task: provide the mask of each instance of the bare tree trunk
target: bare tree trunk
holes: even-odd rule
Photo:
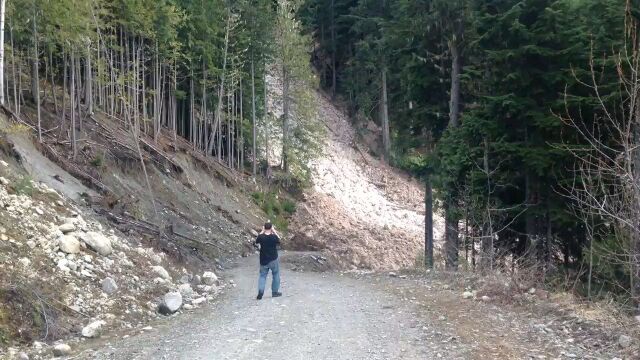
[[[63,81],[62,104],[62,119],[61,132],[65,130],[66,124],[66,102],[68,82],[68,75],[67,68],[68,58],[66,53],[63,49]]]
[[[252,55],[251,62],[251,74],[252,108],[252,155],[253,159],[252,164],[252,173],[255,178],[257,169],[257,153],[256,148],[257,150],[256,142],[257,138],[256,133],[256,109],[255,86],[255,82],[254,61]]]
[[[5,96],[4,83],[5,79],[4,75],[5,73],[4,60],[5,58],[4,53],[4,39],[5,17],[5,10],[6,0],[0,0],[0,105],[5,105]]]
[[[486,217],[485,224],[486,228],[482,237],[481,246],[482,253],[481,264],[481,270],[485,271],[488,270],[493,270],[494,258],[494,246],[493,242],[494,238],[493,227],[493,216],[491,212],[491,205],[490,201],[492,193],[491,186],[491,182],[489,164],[489,144],[488,139],[485,135],[483,142],[484,141],[483,171],[486,178],[487,193],[486,194],[487,199],[486,202]]]
[[[337,73],[336,66],[336,39],[335,35],[336,31],[335,30],[335,0],[331,0],[331,30],[332,52],[331,58],[332,74],[332,80],[331,95],[335,100],[336,90],[336,86],[337,78],[336,71]]]
[[[462,65],[462,60],[460,52],[458,40],[454,39],[449,41],[449,46],[452,59],[451,70],[451,79],[450,102],[450,114],[449,127],[453,128],[458,127],[459,123],[460,95],[460,77]]]
[[[264,111],[265,135],[265,164],[266,162],[265,176],[269,179],[269,142],[270,144],[269,137],[269,132],[268,109],[268,102],[267,97],[268,93],[266,77],[266,71],[265,69],[264,78]],[[266,63],[265,68],[266,70]]]
[[[239,116],[238,120],[239,124],[236,131],[239,135],[239,145],[237,145],[238,149],[238,169],[243,173],[244,161],[244,145],[243,122],[243,94],[242,77],[240,77],[239,84],[240,89],[239,100]]]
[[[16,66],[15,64],[16,50],[14,46],[13,27],[12,25],[10,28],[11,45],[12,57],[12,71],[13,81],[14,103],[14,110],[18,116],[20,115],[19,106],[19,98],[17,90],[17,86],[18,80],[16,74]],[[5,0],[1,0],[4,2]]]
[[[289,92],[290,82],[289,75],[287,70],[286,65],[283,64],[282,72],[283,86],[283,95],[282,101],[283,105],[282,126],[282,167],[283,171],[287,174],[289,173],[289,146],[290,136],[289,132],[290,118],[289,120],[290,112],[290,99]]]
[[[387,88],[387,84],[386,69],[387,68],[383,67],[382,72],[382,81],[381,112],[382,127],[383,147],[383,155],[385,163],[389,163],[390,157],[390,140],[388,111]]]
[[[37,34],[36,17],[36,13],[34,10],[33,19],[33,27],[34,49],[33,59],[32,86],[32,94],[35,102],[37,114],[38,140],[40,142],[42,142],[41,116],[40,107],[40,99],[39,76],[39,54]]]
[[[71,104],[70,109],[71,107],[71,132],[72,136],[71,143],[72,141],[73,160],[76,160],[77,156],[76,128],[75,105],[75,56],[74,51],[75,50],[71,49],[71,62],[70,66],[71,70],[71,77],[70,88],[71,94],[70,98]]]
[[[85,103],[87,106],[87,110],[89,114],[93,114],[93,97],[92,80],[93,76],[92,73],[91,52],[91,48],[90,43],[87,47],[87,57],[85,67],[86,65],[85,86]]]
[[[190,84],[190,121],[191,131],[190,135],[194,152],[196,149],[196,128],[194,112],[195,110],[195,93],[193,76],[193,69],[191,69]]]
[[[231,14],[229,14],[227,19],[227,23],[225,35],[225,44],[223,60],[223,65],[219,89],[218,94],[218,101],[213,129],[220,129],[220,117],[222,109],[222,102],[224,91],[224,87],[226,71],[227,60],[229,39],[231,23]],[[207,149],[210,154],[213,149],[213,142],[210,141],[208,149]],[[212,131],[210,138],[213,139],[215,134]]]
[[[51,69],[50,75],[52,96],[54,104],[54,110],[56,114],[60,114],[59,113],[57,98],[56,92],[55,90],[54,69],[53,61],[52,50],[53,49],[49,48],[49,62]]]
[[[425,268],[432,269],[434,265],[433,254],[434,237],[433,232],[433,191],[431,179],[431,175],[427,174],[425,178],[425,259]]]
[[[453,209],[454,206],[453,199],[449,198],[445,200],[444,211],[445,209],[445,236],[446,240],[445,247],[445,265],[448,270],[457,270],[458,266],[459,236],[459,232],[458,228],[459,222],[457,215]]]

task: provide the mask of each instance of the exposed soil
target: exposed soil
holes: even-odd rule
[[[324,94],[317,92],[319,119],[328,128],[328,136],[322,155],[312,163],[314,187],[305,193],[305,201],[299,205],[290,228],[295,233],[290,246],[295,249],[323,250],[341,266],[378,269],[395,269],[413,266],[423,253],[424,229],[424,191],[419,183],[400,171],[371,156],[356,139],[355,132],[347,116],[333,105]],[[436,248],[439,248],[443,232],[443,219],[436,213],[434,217]]]

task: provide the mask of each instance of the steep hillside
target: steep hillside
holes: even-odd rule
[[[322,156],[312,163],[314,187],[305,194],[305,200],[298,208],[291,227],[296,233],[291,242],[291,248],[324,250],[342,265],[377,269],[409,267],[421,258],[424,250],[424,192],[421,184],[370,155],[363,145],[359,144],[354,130],[347,116],[334,105],[324,94],[316,92],[319,120],[326,125],[328,133]],[[436,213],[434,217],[436,246],[438,248],[443,232],[443,219]]]
[[[248,184],[240,175],[181,146],[177,151],[162,137],[159,144],[144,147],[143,152],[158,215],[154,211],[137,156],[132,151],[132,138],[114,121],[107,118],[88,119],[81,134],[82,150],[74,161],[64,143],[51,134],[40,145],[34,138],[26,120],[22,123],[0,116],[0,357],[17,355],[18,349],[24,349],[33,356],[49,358],[61,340],[73,348],[83,339],[96,336],[101,332],[119,330],[121,335],[140,330],[151,320],[176,310],[163,308],[169,296],[180,296],[180,312],[193,309],[212,299],[224,289],[226,283],[211,279],[210,271],[218,271],[226,266],[227,261],[253,252],[251,230],[258,227],[264,217],[247,196]],[[55,120],[45,111],[45,128],[55,128]],[[31,113],[27,107],[21,118],[29,120]]]

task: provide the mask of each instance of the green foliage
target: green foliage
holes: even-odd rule
[[[389,117],[392,140],[392,163],[418,176],[428,175],[435,189],[434,194],[455,218],[466,216],[473,232],[480,235],[488,231],[488,215],[500,239],[494,243],[496,252],[518,256],[532,252],[543,264],[559,259],[567,268],[584,259],[585,237],[575,206],[560,189],[575,184],[574,159],[562,145],[587,146],[576,131],[561,121],[559,115],[587,119],[586,128],[593,124],[589,120],[601,115],[595,91],[582,83],[591,83],[591,60],[600,84],[600,97],[613,108],[622,99],[613,56],[624,49],[625,3],[617,0],[510,0],[488,1],[466,0],[401,0],[389,2],[369,0],[307,0],[302,13],[307,33],[313,34],[318,45],[312,56],[321,74],[321,84],[328,89],[332,86],[328,72],[337,71],[337,92],[347,103],[353,115],[377,120],[380,106],[380,70],[384,65],[388,70]],[[462,59],[460,124],[455,128],[449,127],[453,49],[457,49]],[[605,263],[596,256],[594,260],[602,280],[619,283],[627,274],[617,266],[601,267]],[[620,240],[609,231],[598,236],[599,243],[609,245]],[[621,253],[620,249],[608,249],[607,253]],[[543,239],[535,244],[530,239]]]
[[[267,216],[276,227],[278,230],[286,232],[288,228],[288,219],[295,211],[296,207],[296,203],[292,200],[275,192],[271,191],[272,192],[253,192],[251,195],[255,203],[265,212]]]
[[[102,167],[104,163],[104,159],[102,155],[101,154],[97,154],[90,162],[91,165],[97,168],[98,168]]]

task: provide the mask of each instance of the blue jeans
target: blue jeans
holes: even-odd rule
[[[273,279],[272,280],[272,285],[271,287],[272,293],[277,293],[279,289],[280,285],[279,260],[277,259],[272,261],[266,265],[261,265],[260,268],[258,288],[259,293],[264,293],[265,288],[268,274],[271,269]]]

